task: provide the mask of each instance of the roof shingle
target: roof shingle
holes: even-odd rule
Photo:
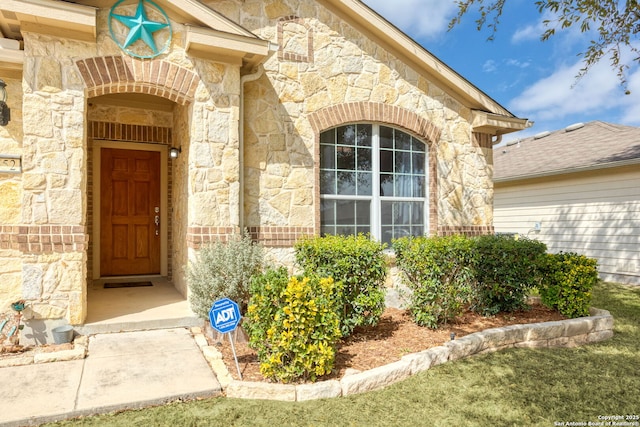
[[[569,173],[580,169],[613,167],[622,162],[632,162],[636,160],[640,163],[640,128],[597,121],[593,121],[580,126],[571,126],[565,129],[542,133],[494,149],[494,181],[512,180],[537,176]],[[578,129],[567,130],[573,127]]]

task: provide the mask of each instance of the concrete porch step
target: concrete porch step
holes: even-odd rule
[[[115,319],[111,320],[92,323],[88,323],[74,327],[75,331],[81,335],[89,335],[109,333],[126,332],[161,329],[170,329],[184,327],[195,327],[193,326],[203,327],[204,321],[196,316],[184,316],[186,317],[174,318],[140,319],[134,320],[119,320]]]

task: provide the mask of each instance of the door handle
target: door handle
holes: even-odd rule
[[[156,227],[155,231],[155,235],[159,237],[160,214],[159,216],[160,210],[159,206],[157,206],[153,208],[155,213],[154,222]]]

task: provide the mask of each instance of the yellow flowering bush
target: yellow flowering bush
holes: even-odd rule
[[[248,307],[246,329],[249,335],[249,345],[257,351],[260,362],[260,369],[265,378],[284,383],[300,380],[308,380],[315,381],[317,377],[330,373],[334,365],[336,344],[341,337],[340,320],[337,312],[342,286],[331,278],[307,277],[289,277],[285,268],[267,270],[264,274],[254,278],[251,285],[251,298]]]

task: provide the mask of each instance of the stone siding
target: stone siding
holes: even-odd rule
[[[429,181],[430,234],[446,234],[452,231],[474,234],[492,232],[492,185],[485,144],[491,137],[478,134],[472,138],[471,111],[460,104],[434,83],[399,60],[316,2],[298,1],[237,1],[220,3],[212,2],[208,5],[229,17],[238,17],[241,24],[261,37],[278,43],[279,51],[264,64],[265,76],[246,85],[245,100],[247,119],[245,123],[245,224],[259,234],[262,227],[313,227],[319,233],[318,137],[320,132],[335,126],[362,120],[388,124],[410,132],[429,145]]]
[[[92,240],[96,234],[93,198],[95,141],[154,144],[181,148],[180,158],[169,161],[166,193],[169,218],[167,272],[179,291],[188,296],[187,267],[204,243],[238,234],[245,226],[253,237],[265,245],[270,260],[293,267],[292,243],[320,231],[319,136],[325,129],[357,121],[384,123],[411,133],[428,146],[430,234],[492,232],[491,136],[472,133],[471,112],[426,75],[422,75],[325,8],[320,2],[301,0],[231,0],[206,4],[261,38],[276,43],[279,49],[260,66],[261,77],[242,85],[241,76],[253,71],[212,58],[190,57],[185,50],[185,26],[172,21],[173,38],[169,51],[157,58],[142,60],[124,55],[111,38],[108,25],[109,8],[97,11],[96,42],[74,40],[24,31],[24,68],[22,81],[7,79],[12,121],[0,130],[0,153],[22,155],[22,174],[0,174],[0,274],[10,284],[0,291],[0,303],[27,297],[35,319],[63,319],[76,324],[85,321],[88,282],[94,278]],[[171,101],[169,110],[112,105],[102,99],[123,99],[125,94],[152,95]]]

